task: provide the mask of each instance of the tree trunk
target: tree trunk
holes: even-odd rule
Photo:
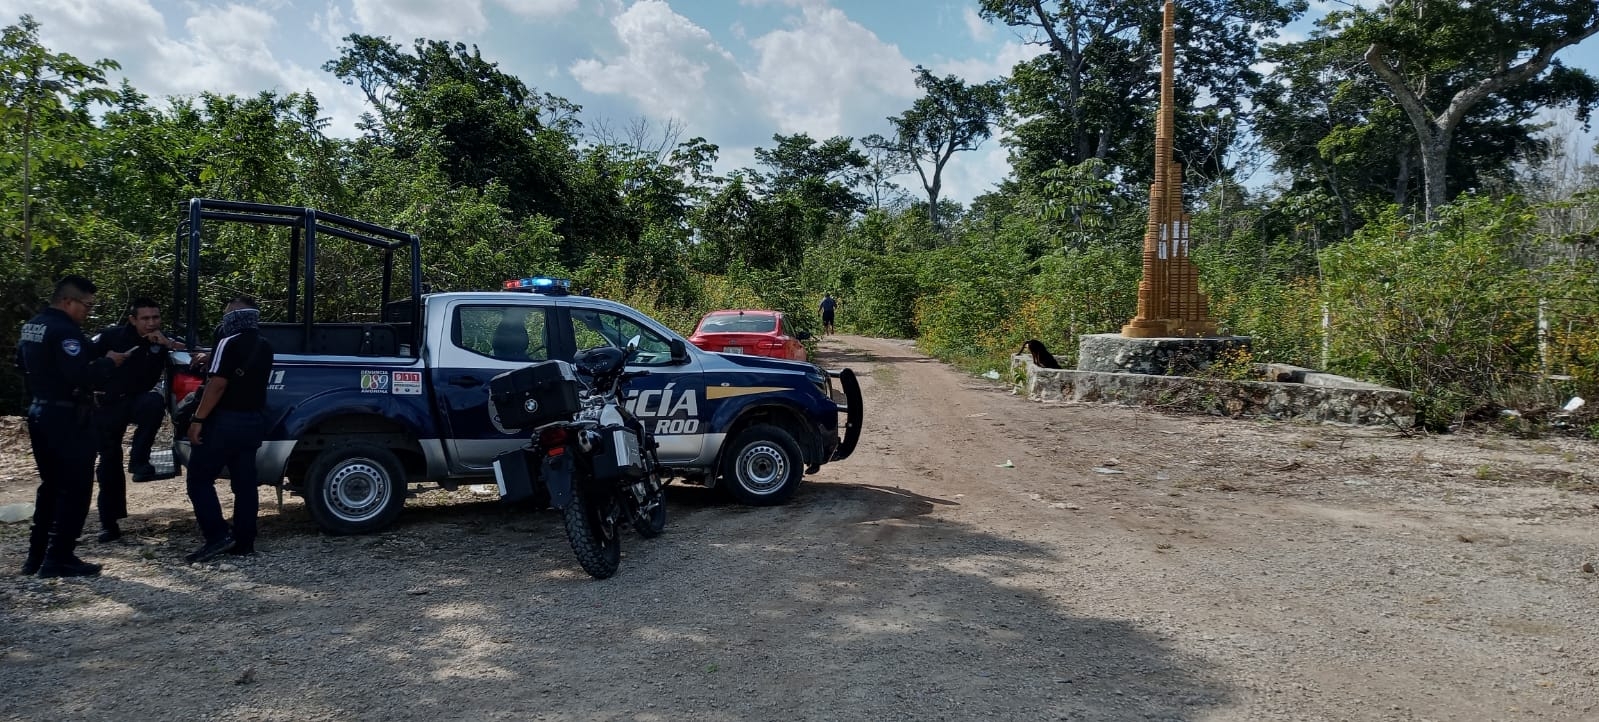
[[[30,261],[32,244],[31,237],[31,217],[30,213],[31,199],[31,137],[33,121],[33,108],[31,104],[26,108],[23,135],[22,209],[22,231],[23,247],[22,259],[24,266]]]
[[[1435,219],[1437,211],[1448,203],[1447,180],[1447,161],[1452,134],[1451,130],[1432,126],[1427,135],[1422,136],[1419,145],[1425,179],[1426,217],[1429,221]]]
[[[1075,14],[1069,17],[1071,41],[1069,46],[1055,29],[1051,17],[1043,7],[1042,0],[1033,0],[1031,7],[1041,27],[1050,39],[1050,47],[1062,60],[1066,67],[1068,96],[1068,113],[1072,120],[1073,144],[1078,152],[1074,162],[1086,161],[1090,150],[1090,139],[1083,126],[1081,102],[1082,92],[1082,70],[1083,60]]]
[[[1404,153],[1399,156],[1399,170],[1393,194],[1393,202],[1402,208],[1408,204],[1409,195],[1408,194],[1412,168],[1412,159],[1409,153]]]

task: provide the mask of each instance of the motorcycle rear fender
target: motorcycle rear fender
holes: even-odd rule
[[[573,492],[574,466],[570,447],[566,453],[544,457],[541,469],[541,477],[549,492],[551,506],[557,509],[564,509],[571,501]]]

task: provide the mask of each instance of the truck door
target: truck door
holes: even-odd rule
[[[569,300],[563,303],[563,313],[571,330],[574,349],[578,351],[603,346],[622,347],[635,335],[640,337],[639,354],[628,370],[649,370],[651,375],[631,381],[628,386],[628,407],[654,434],[660,446],[658,452],[661,461],[668,465],[689,465],[700,461],[705,445],[709,415],[703,374],[698,361],[673,364],[667,336],[644,322],[609,310],[582,307]]]
[[[533,305],[528,302],[539,297],[507,294],[506,302],[466,300],[453,302],[448,310],[448,330],[437,344],[436,362],[430,371],[440,414],[447,427],[446,442],[454,473],[488,471],[496,455],[527,443],[529,431],[510,432],[498,428],[488,413],[488,381],[499,373],[551,359],[550,305]]]

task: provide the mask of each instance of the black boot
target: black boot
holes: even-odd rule
[[[73,577],[98,576],[101,570],[101,565],[85,562],[74,555],[70,555],[61,559],[45,559],[38,573],[39,578]]]
[[[31,532],[29,549],[24,563],[21,569],[21,574],[30,576],[36,574],[40,569],[44,561],[48,538],[48,534],[37,526]]]
[[[154,480],[157,475],[156,470],[152,463],[147,460],[130,461],[128,469],[132,476],[132,481],[136,483],[140,483]]]
[[[192,563],[203,563],[209,561],[234,548],[235,542],[231,535],[226,535],[215,541],[208,542],[184,557],[186,561]]]
[[[108,543],[113,542],[121,538],[122,534],[116,521],[102,524],[102,529],[97,536],[98,541],[102,543]]]

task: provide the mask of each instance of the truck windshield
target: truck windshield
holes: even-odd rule
[[[633,364],[638,365],[663,365],[671,363],[671,354],[669,342],[658,333],[618,314],[592,309],[573,309],[570,314],[577,351],[608,346],[622,348],[635,335],[640,337],[639,353]]]

